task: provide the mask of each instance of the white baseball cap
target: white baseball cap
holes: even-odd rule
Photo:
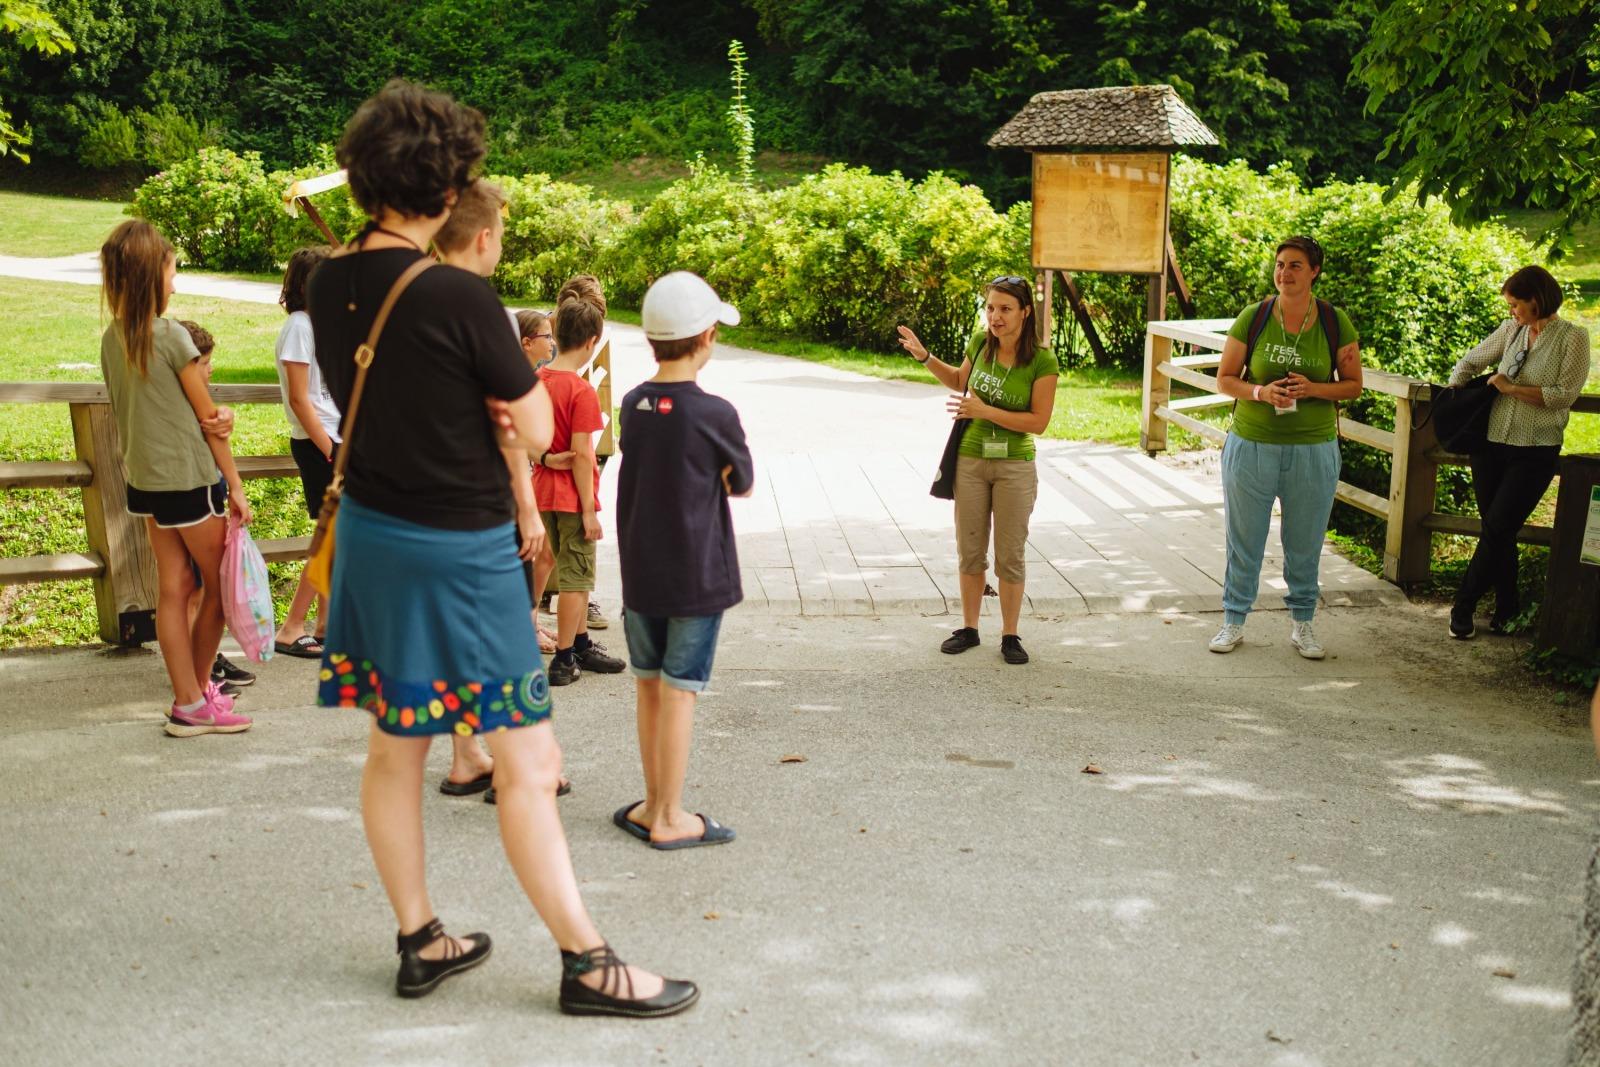
[[[741,320],[739,310],[721,300],[711,286],[702,278],[692,272],[676,271],[662,276],[651,285],[644,296],[641,315],[643,328],[648,338],[655,340],[677,340],[696,336],[715,324],[738,325]]]

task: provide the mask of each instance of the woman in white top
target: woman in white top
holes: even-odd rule
[[[1556,316],[1563,299],[1560,285],[1547,270],[1529,265],[1512,274],[1501,288],[1512,317],[1455,364],[1449,384],[1460,385],[1494,365],[1498,369],[1488,383],[1499,392],[1491,407],[1486,446],[1471,456],[1474,489],[1483,530],[1451,611],[1450,636],[1464,640],[1475,635],[1474,613],[1481,597],[1492,589],[1496,600],[1489,631],[1502,635],[1520,610],[1517,575],[1517,534],[1547,490],[1555,474],[1570,408],[1587,381],[1591,365],[1590,340],[1586,329]]]
[[[301,248],[289,257],[279,302],[288,315],[275,344],[275,361],[290,433],[290,450],[299,471],[309,516],[315,521],[332,476],[334,452],[340,438],[340,414],[329,393],[316,359],[312,325],[307,310],[307,287],[314,269],[332,253],[326,245]],[[312,659],[321,658],[328,611],[326,598],[317,594],[303,572],[294,596],[275,638],[275,651],[286,655]],[[306,619],[314,594],[318,603],[316,635],[306,633]]]

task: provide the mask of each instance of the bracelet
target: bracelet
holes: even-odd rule
[[[1258,402],[1261,400],[1261,386],[1258,384],[1253,387],[1252,398]]]
[[[548,449],[541,453],[536,461],[536,465],[541,466],[545,466],[544,461],[549,454],[549,450]]]
[[[918,364],[925,365],[930,361],[931,357],[931,352],[930,355],[920,360],[917,360]]]

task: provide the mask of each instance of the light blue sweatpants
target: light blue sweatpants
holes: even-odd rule
[[[1226,623],[1242,624],[1255,602],[1274,500],[1281,501],[1281,541],[1284,555],[1283,576],[1288,589],[1285,601],[1295,621],[1312,620],[1319,598],[1319,562],[1341,466],[1338,440],[1309,444],[1263,444],[1229,434],[1221,456],[1226,526],[1226,565],[1223,600]]]

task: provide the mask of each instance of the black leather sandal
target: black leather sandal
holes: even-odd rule
[[[462,939],[473,946],[463,952],[455,939],[448,938],[440,921],[435,917],[415,933],[397,935],[397,948],[401,961],[396,981],[396,991],[400,997],[413,998],[425,996],[447,977],[475,967],[488,958],[491,951],[491,938],[485,933],[473,933]],[[446,939],[446,954],[438,960],[423,959],[418,953],[438,939]]]
[[[651,998],[634,998],[631,978],[624,963],[606,942],[600,946],[581,953],[562,951],[563,971],[559,997],[560,1010],[565,1014],[649,1018],[670,1016],[686,1010],[698,1000],[701,991],[691,982],[664,978],[662,991]],[[603,974],[600,989],[593,989],[581,982],[579,977],[598,969]]]

